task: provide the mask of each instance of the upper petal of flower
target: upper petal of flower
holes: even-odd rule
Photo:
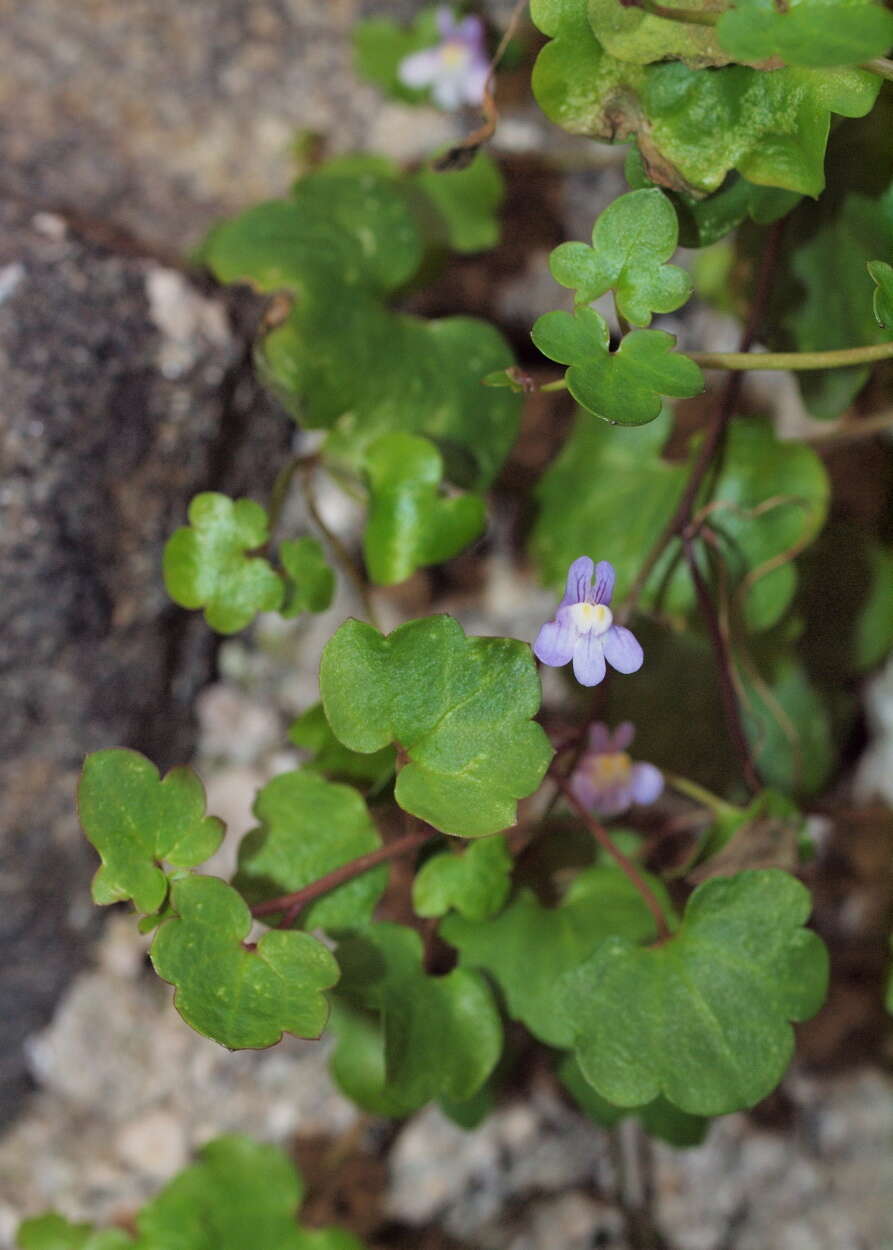
[[[587,754],[604,754],[613,749],[613,736],[605,724],[601,722],[596,722],[589,726],[587,745]]]
[[[635,729],[632,722],[626,721],[620,724],[614,731],[611,737],[611,749],[616,752],[623,752],[627,750],[631,744],[635,736]]]
[[[599,604],[610,604],[613,593],[615,581],[615,571],[613,565],[607,561],[600,561],[595,568],[595,582],[594,603]]]
[[[576,603],[585,602],[591,585],[595,566],[590,557],[586,556],[581,556],[572,563],[567,574],[566,589],[560,606],[564,607]]]
[[[573,669],[576,679],[583,685],[589,687],[597,685],[604,679],[606,671],[603,639],[593,632],[589,632],[578,637],[573,654]]]
[[[534,654],[546,665],[558,668],[568,663],[574,656],[579,633],[573,622],[571,614],[560,607],[554,620],[543,625],[533,645]]]
[[[642,666],[644,659],[642,647],[629,630],[622,626],[612,625],[602,639],[606,660],[619,672],[629,674],[638,671]]]
[[[406,57],[399,63],[397,74],[399,81],[405,86],[415,89],[429,87],[439,76],[441,69],[441,53],[439,47],[432,47],[414,53]]]
[[[649,763],[638,762],[633,765],[630,783],[630,792],[633,801],[638,804],[649,804],[655,801],[661,794],[664,788],[664,780],[663,775],[657,767]]]

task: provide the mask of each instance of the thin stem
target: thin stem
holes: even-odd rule
[[[698,564],[692,540],[686,536],[683,543],[684,554],[688,565],[703,618],[707,627],[716,657],[720,681],[720,690],[730,733],[746,784],[752,793],[757,793],[762,786],[754,764],[741,718],[733,674],[733,660],[727,639],[720,625],[715,606]]]
[[[605,852],[616,862],[640,895],[654,918],[659,940],[664,941],[670,938],[671,931],[662,907],[655,895],[636,867],[614,843],[605,829],[592,815],[575,794],[566,778],[555,771],[551,775],[567,801]]]
[[[893,60],[885,58],[875,58],[861,65],[860,68],[864,69],[876,74],[889,81],[893,81]]]
[[[337,562],[354,586],[362,602],[364,613],[371,624],[381,629],[368,584],[352,558],[351,554],[341,539],[326,523],[320,512],[313,485],[312,474],[308,472],[304,478],[304,491],[306,504],[309,514],[331,548]]]
[[[712,811],[717,816],[730,815],[738,810],[733,806],[710,791],[689,779],[662,769],[663,775],[667,784],[673,789]]]
[[[741,371],[792,371],[831,369],[870,363],[893,358],[893,341],[884,343],[850,348],[810,352],[751,353],[743,352],[716,353],[710,352],[687,352],[688,357],[705,368]]]
[[[817,430],[807,435],[803,440],[811,444],[821,451],[828,447],[843,443],[869,438],[893,429],[893,410],[888,410],[863,418],[845,420],[834,428]]]
[[[380,864],[410,853],[437,835],[434,829],[410,832],[375,850],[349,861],[295,892],[256,904],[251,910],[252,915],[257,918],[280,912],[285,913],[278,927],[289,928],[301,911],[316,899],[345,883],[359,876]]]
[[[281,516],[291,483],[296,472],[300,469],[309,469],[317,464],[320,457],[315,453],[308,455],[296,455],[290,458],[278,473],[272,488],[268,513],[268,529],[272,539]]]
[[[703,440],[686,486],[674,512],[653,544],[616,615],[621,625],[626,622],[634,610],[650,575],[669,543],[687,528],[701,486],[723,441],[726,427],[734,414],[741,388],[742,376],[740,372],[732,372],[726,382]],[[741,353],[748,353],[755,339],[768,302],[773,274],[776,268],[785,222],[783,218],[772,226],[760,262],[753,300],[740,342]]]

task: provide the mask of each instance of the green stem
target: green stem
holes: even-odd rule
[[[723,800],[705,788],[687,778],[662,770],[665,780],[670,787],[708,809],[717,817],[730,816],[737,812],[737,808]]]
[[[875,58],[861,65],[860,68],[864,69],[876,74],[889,81],[893,81],[893,60],[885,58]]]
[[[893,358],[893,341],[879,344],[825,351],[805,352],[758,353],[731,352],[727,353],[697,352],[685,353],[695,362],[705,368],[744,371],[810,370],[836,368],[870,363]]]

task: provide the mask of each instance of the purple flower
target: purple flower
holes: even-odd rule
[[[398,67],[398,78],[402,84],[413,89],[429,88],[435,104],[446,110],[455,110],[464,104],[477,105],[481,103],[489,70],[483,23],[479,17],[471,16],[457,21],[448,7],[442,5],[437,12],[437,22],[441,40],[439,44],[404,57]]]
[[[634,737],[634,729],[631,723],[625,721],[612,734],[604,724],[597,723],[590,727],[587,749],[570,779],[570,788],[583,805],[604,819],[624,813],[632,804],[648,804],[654,802],[664,790],[664,779],[659,769],[650,763],[634,762],[626,752]]]
[[[572,660],[575,677],[583,686],[595,686],[605,678],[607,660],[619,673],[634,673],[642,666],[644,657],[641,646],[629,630],[613,623],[613,615],[609,606],[615,582],[615,570],[609,562],[601,560],[596,567],[589,557],[583,556],[574,561],[568,572],[566,591],[554,619],[543,626],[533,645],[534,654],[546,665],[560,667]]]

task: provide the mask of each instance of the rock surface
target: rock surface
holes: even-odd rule
[[[202,294],[181,274],[80,238],[58,217],[0,202],[0,457],[4,469],[0,494],[0,668],[5,696],[0,731],[0,827],[3,831],[0,926],[5,962],[0,999],[0,1118],[11,1112],[23,1088],[22,1039],[45,1021],[57,993],[81,959],[84,936],[96,922],[87,887],[94,858],[77,830],[74,803],[75,780],[85,752],[109,745],[133,745],[148,752],[163,767],[188,756],[192,741],[191,700],[210,673],[214,642],[206,628],[169,604],[160,579],[160,555],[164,538],[183,520],[188,499],[211,483],[244,487],[247,468],[264,485],[269,447],[285,445],[289,426],[252,392],[238,402],[258,402],[249,424],[233,398],[243,351],[222,300]]]

